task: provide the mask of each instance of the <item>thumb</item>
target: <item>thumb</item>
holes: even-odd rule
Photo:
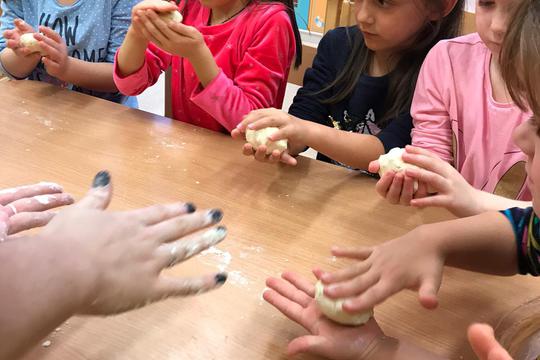
[[[472,324],[468,330],[468,338],[471,346],[480,360],[513,360],[510,356],[498,342],[495,338],[492,326],[484,324]]]
[[[379,161],[377,160],[369,162],[368,171],[372,173],[377,173],[379,171],[380,167]]]
[[[325,337],[319,336],[306,335],[295,339],[290,342],[287,348],[287,356],[293,356],[304,353],[329,358],[335,355],[331,349],[331,345]]]
[[[112,188],[111,177],[108,171],[100,171],[95,177],[92,184],[92,188],[88,192],[84,198],[77,202],[75,206],[88,209],[94,209],[103,210],[107,208],[111,200],[112,196]]]
[[[438,296],[437,296],[441,283],[441,279],[439,275],[439,277],[435,276],[436,277],[427,278],[423,279],[418,292],[419,296],[419,300],[422,306],[428,309],[435,309],[438,305]]]

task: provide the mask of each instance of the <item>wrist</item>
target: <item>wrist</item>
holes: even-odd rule
[[[54,263],[54,266],[50,266],[45,270],[52,273],[51,269],[57,269],[57,275],[50,274],[60,280],[69,297],[64,305],[71,314],[75,314],[88,307],[94,300],[95,294],[97,293],[96,288],[97,280],[90,275],[95,273],[87,263],[68,253],[69,249],[65,244],[73,243],[73,239],[67,239],[57,236],[50,236],[47,231],[37,236],[35,243],[40,244],[40,248],[45,243],[50,250],[48,253],[52,255],[51,259],[48,259],[50,263]]]
[[[146,47],[148,46],[149,42],[146,38],[140,34],[134,29],[132,25],[130,25],[127,32],[125,39],[125,41],[132,41],[139,44],[143,44],[145,48]]]

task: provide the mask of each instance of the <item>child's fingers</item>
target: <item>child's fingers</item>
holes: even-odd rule
[[[376,184],[375,188],[377,192],[381,197],[386,198],[389,190],[392,184],[395,177],[396,173],[392,171],[387,171]]]
[[[245,140],[245,134],[242,132],[237,128],[236,128],[231,131],[231,137],[236,140]]]
[[[421,168],[417,169],[409,169],[411,168],[405,170],[405,174],[410,177],[414,178],[423,183],[427,184],[429,188],[430,188],[437,192],[448,192],[449,188],[448,187],[448,183],[447,179],[443,176],[435,172],[430,171],[426,169]]]
[[[437,295],[441,284],[441,280],[434,277],[430,277],[423,280],[418,291],[419,295],[419,300],[422,306],[428,309],[435,309],[438,305],[438,300]]]
[[[156,2],[141,4],[136,5],[136,11],[142,10],[146,10],[150,9],[155,11],[158,12],[167,12],[171,11],[178,10],[178,6],[173,2],[163,1],[160,1]]]
[[[395,286],[390,282],[384,281],[380,281],[373,286],[367,289],[363,294],[358,297],[352,299],[346,300],[343,304],[343,308],[346,312],[353,313],[361,312],[366,311],[372,308],[376,305],[381,303],[391,296],[399,291],[399,287]]]
[[[266,153],[267,149],[265,145],[260,145],[256,150],[256,151],[254,155],[255,159],[262,162],[266,162],[268,161]]]
[[[293,133],[293,126],[287,126],[283,127],[280,127],[279,130],[274,133],[267,138],[271,141],[277,141],[286,139],[293,138],[294,134]]]
[[[400,204],[404,206],[409,206],[412,199],[413,199],[414,193],[414,183],[416,180],[406,175],[404,177],[403,183],[403,187],[401,193],[400,200]]]
[[[258,130],[263,129],[269,127],[281,127],[279,126],[283,124],[277,123],[277,122],[275,118],[270,117],[266,116],[262,116],[253,122],[249,123],[247,126],[248,129],[253,130]]]
[[[447,166],[450,165],[439,158],[428,156],[421,154],[416,154],[404,153],[402,157],[405,162],[415,165],[421,168],[444,176],[447,171]]]
[[[490,325],[484,324],[472,324],[468,330],[468,338],[472,348],[479,360],[512,360],[512,357],[508,353],[496,340],[493,329]]]
[[[243,149],[243,154],[247,156],[254,156],[255,154],[255,150],[254,150],[252,145],[250,144],[244,144]]]
[[[167,24],[168,28],[178,35],[192,39],[196,39],[197,37],[200,33],[195,27],[189,26],[182,23],[173,23],[175,22]]]
[[[414,197],[416,199],[423,198],[429,195],[428,188],[428,184],[422,181],[418,181],[418,190],[415,192]]]
[[[432,196],[428,196],[423,198],[415,199],[411,200],[411,206],[418,208],[435,207],[441,207],[448,208],[451,206],[449,197],[445,195],[434,195]]]
[[[269,156],[268,159],[269,163],[274,164],[279,163],[281,159],[281,154],[283,153],[278,150],[274,150]]]
[[[378,160],[373,160],[375,161],[371,161],[368,167],[368,171],[372,173],[378,173],[379,169],[380,169],[380,165]]]
[[[397,204],[400,202],[400,198],[403,186],[404,178],[404,174],[400,172],[401,173],[396,173],[386,195],[387,200],[392,204]]]
[[[172,30],[171,29],[165,21],[160,18],[160,16],[153,11],[149,9],[146,13],[147,18],[151,21],[155,28],[167,39],[171,39],[176,36],[176,33]]]
[[[45,26],[40,26],[39,29],[42,34],[46,37],[53,40],[53,41],[57,43],[61,43],[63,40],[59,33],[58,33],[50,28]],[[41,36],[42,35],[38,33],[35,35],[39,35]],[[40,40],[42,39],[38,39],[36,36],[36,39]]]
[[[140,14],[144,28],[152,38],[156,40],[160,43],[163,44],[170,40],[165,33],[161,31],[150,17],[150,14],[155,13],[151,10],[147,10],[146,13]]]
[[[10,218],[9,234],[15,234],[27,230],[35,228],[42,227],[48,224],[56,214],[55,212],[24,212],[26,213],[16,214]]]
[[[365,247],[345,248],[334,246],[331,250],[332,255],[338,257],[342,257],[359,260],[365,260],[371,255],[373,251],[373,247]]]
[[[22,33],[33,32],[34,32],[34,30],[31,26],[21,19],[15,19],[14,22],[14,24],[17,30]]]
[[[297,165],[297,159],[289,154],[289,153],[285,151],[285,152],[282,153],[280,161],[286,165],[295,166]]]
[[[336,283],[347,281],[352,279],[363,274],[369,270],[372,265],[368,262],[363,261],[361,262],[357,262],[345,268],[332,273],[326,273],[322,274],[321,279],[325,284]]]
[[[380,279],[380,275],[374,271],[368,271],[351,279],[336,284],[332,284],[326,287],[325,288],[325,293],[328,297],[336,299],[341,298],[347,298],[357,296],[361,294],[378,283]]]
[[[285,280],[292,284],[298,289],[305,293],[305,294],[311,298],[315,297],[315,288],[312,283],[301,276],[293,272],[286,271],[280,276]]]
[[[419,154],[438,159],[440,158],[434,153],[430,151],[423,148],[418,147],[410,145],[406,145],[406,147],[405,148],[407,153],[414,154]]]

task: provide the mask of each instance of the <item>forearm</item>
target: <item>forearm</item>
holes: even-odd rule
[[[446,265],[472,271],[490,274],[510,276],[518,272],[516,241],[512,225],[503,214],[496,212],[489,212],[474,216],[435,224],[424,225],[414,230],[418,233],[416,237],[426,242],[426,246],[434,245],[444,259]]]
[[[384,147],[381,141],[375,136],[355,133],[338,130],[330,127],[306,121],[307,130],[305,140],[306,145],[331,158],[332,159],[356,169],[367,169],[370,162],[379,158],[379,156],[385,153]]]
[[[70,275],[71,270],[66,266],[61,266],[62,262],[68,263],[70,259],[58,259],[53,245],[46,239],[35,237],[28,237],[9,241],[0,244],[0,342],[0,360],[14,359],[19,357],[64,321],[74,314],[80,301],[79,294],[74,290],[79,286]]]
[[[99,63],[89,62],[70,57],[69,56],[66,71],[62,77],[62,80],[68,83],[84,88],[96,91],[109,92],[114,92],[118,91],[113,79],[114,64],[110,63]]]
[[[117,63],[119,74],[123,77],[129,76],[139,70],[144,64],[148,42],[147,40],[139,37],[130,29],[127,34],[118,52]]]
[[[523,201],[511,199],[500,196],[490,193],[486,192],[476,189],[476,195],[475,197],[477,205],[477,210],[476,214],[479,214],[483,212],[492,211],[503,210],[515,207],[524,208],[532,206],[532,202]]]
[[[193,67],[202,86],[205,87],[217,77],[219,73],[219,69],[213,56],[208,47],[204,44],[198,54],[189,59],[190,62]]]
[[[30,75],[31,72],[35,69],[39,62],[41,58],[39,54],[34,54],[24,57],[18,56],[10,48],[5,48],[0,54],[2,64],[5,70],[10,74],[15,77],[20,78],[24,78]]]

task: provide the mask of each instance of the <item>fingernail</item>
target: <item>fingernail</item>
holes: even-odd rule
[[[110,183],[111,178],[109,172],[107,171],[100,171],[95,177],[92,186],[93,188],[104,187],[108,186]]]
[[[195,212],[196,210],[196,206],[192,203],[187,203],[186,202],[185,207],[187,211],[187,213],[191,213],[190,214]]]
[[[216,284],[221,285],[225,283],[227,279],[228,276],[227,273],[220,273],[215,276],[215,280]]]
[[[217,223],[221,221],[223,217],[223,213],[221,210],[217,209],[214,209],[209,212],[209,216],[211,217],[212,221],[213,224]]]

